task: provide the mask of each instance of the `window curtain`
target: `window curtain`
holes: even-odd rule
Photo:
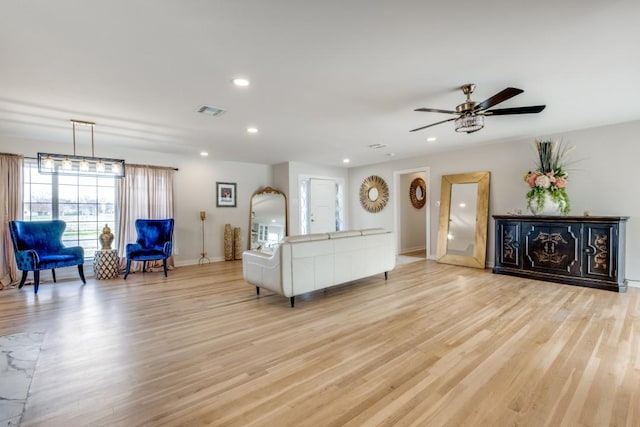
[[[124,269],[126,265],[126,244],[137,242],[135,219],[165,219],[174,217],[174,198],[173,194],[175,169],[170,168],[142,165],[135,165],[125,164],[125,177],[119,180],[118,192],[119,202],[117,217],[118,222],[117,247],[120,258],[120,268]],[[163,269],[162,260],[146,262],[147,271],[159,271]],[[143,262],[133,261],[131,267],[130,272],[138,272],[142,271]],[[173,255],[167,261],[168,269],[174,269]],[[174,249],[176,246],[176,240],[174,235]]]
[[[18,281],[18,271],[8,226],[9,221],[22,219],[23,191],[23,177],[24,159],[22,155],[6,154],[0,154],[0,223],[1,227],[0,232],[0,290],[7,288]]]

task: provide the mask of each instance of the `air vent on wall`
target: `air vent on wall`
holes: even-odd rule
[[[225,113],[225,110],[222,109],[217,107],[205,105],[204,105],[199,108],[198,108],[197,112],[215,117],[219,116]]]

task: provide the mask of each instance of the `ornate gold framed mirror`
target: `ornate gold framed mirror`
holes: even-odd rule
[[[360,203],[365,210],[371,213],[376,213],[381,211],[387,204],[389,197],[389,190],[387,185],[383,178],[373,175],[364,179],[360,188]]]
[[[437,262],[485,269],[487,233],[489,206],[489,194],[490,172],[476,172],[442,176],[438,239]]]
[[[421,209],[425,205],[427,197],[426,188],[426,183],[422,178],[418,177],[411,181],[409,192],[410,200],[413,206],[417,209]]]
[[[249,226],[250,234],[248,245],[248,249],[268,252],[272,251],[274,247],[278,245],[283,238],[288,235],[287,202],[285,194],[269,186],[255,192],[251,197]]]

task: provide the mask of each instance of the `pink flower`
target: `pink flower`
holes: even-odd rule
[[[534,173],[531,173],[526,176],[525,181],[529,186],[529,187],[533,188],[535,185],[536,177],[537,179],[538,175]]]
[[[564,188],[566,185],[566,179],[562,177],[558,177],[555,181],[555,186],[560,189],[560,188]]]

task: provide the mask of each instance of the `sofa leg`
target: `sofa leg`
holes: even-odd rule
[[[25,270],[23,271],[22,272],[22,276],[21,280],[19,284],[19,289],[21,289],[23,287],[27,277],[28,273],[29,272]]]
[[[40,272],[39,270],[35,270],[34,273],[34,294],[37,294],[39,286],[40,276]]]
[[[84,285],[85,283],[86,285],[86,280],[84,274],[83,268],[83,264],[78,264],[78,271],[81,279]]]
[[[165,277],[169,277],[167,275],[167,258],[164,258],[163,261],[163,268]]]
[[[295,297],[291,296],[293,297],[290,297],[290,300],[291,308],[293,308],[295,303]]]
[[[53,282],[56,283],[56,278],[55,269],[50,270],[52,271],[52,274]]]
[[[386,271],[384,272],[385,280],[389,279],[388,278],[388,272]]]
[[[127,259],[125,272],[124,277],[125,281],[126,280],[130,270],[131,263],[131,259]]]
[[[146,271],[146,261],[143,261],[143,265],[142,272],[145,273]]]
[[[260,294],[260,288],[256,286],[256,295],[259,296]]]

